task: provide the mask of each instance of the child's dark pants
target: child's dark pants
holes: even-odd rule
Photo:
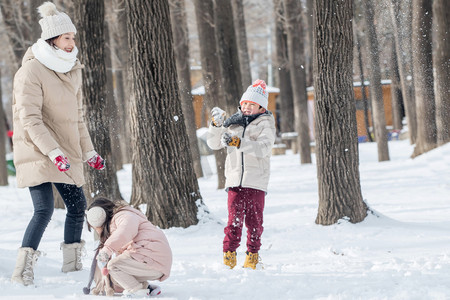
[[[261,237],[263,230],[263,214],[265,199],[265,192],[260,190],[240,187],[234,187],[228,189],[228,223],[224,230],[225,236],[223,243],[223,251],[225,252],[229,251],[233,252],[239,247],[241,239],[242,229],[244,221],[247,228],[247,250],[253,253],[257,253],[261,246]]]

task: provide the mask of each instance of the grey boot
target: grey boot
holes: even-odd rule
[[[41,254],[40,251],[35,250],[29,247],[21,247],[19,249],[15,268],[11,280],[14,282],[20,283],[26,286],[33,284],[34,276],[34,270],[33,270],[38,258]]]
[[[83,240],[82,239],[80,243],[75,243],[69,244],[61,243],[61,248],[63,252],[63,261],[62,272],[66,273],[69,272],[77,271],[82,270],[83,265],[82,264],[81,259],[82,253],[84,250],[85,241]]]

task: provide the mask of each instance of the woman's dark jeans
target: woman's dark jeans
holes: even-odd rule
[[[32,218],[29,223],[24,235],[22,243],[22,247],[32,247],[35,251],[38,247],[44,232],[51,219],[54,209],[54,200],[52,187],[52,183],[43,183],[43,184],[29,188],[34,207],[34,213]],[[75,185],[59,183],[53,183],[57,189],[63,200],[67,209],[64,232],[64,241],[66,244],[77,243],[81,241],[81,236],[83,227],[85,211],[87,204],[82,188]]]

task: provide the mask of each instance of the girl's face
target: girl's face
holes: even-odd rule
[[[54,45],[60,49],[70,53],[74,49],[75,45],[75,33],[71,32],[70,33],[66,33],[61,35],[57,38],[54,41]]]
[[[260,105],[253,102],[248,101],[244,101],[242,102],[241,103],[241,110],[244,115],[252,115],[260,113],[262,113],[266,110],[264,108],[260,107]]]

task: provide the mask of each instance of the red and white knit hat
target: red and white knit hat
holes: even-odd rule
[[[249,86],[242,96],[240,102],[240,106],[243,101],[249,101],[257,104],[261,106],[266,109],[267,109],[268,103],[268,93],[266,89],[266,85],[265,81],[258,79],[250,86]]]

